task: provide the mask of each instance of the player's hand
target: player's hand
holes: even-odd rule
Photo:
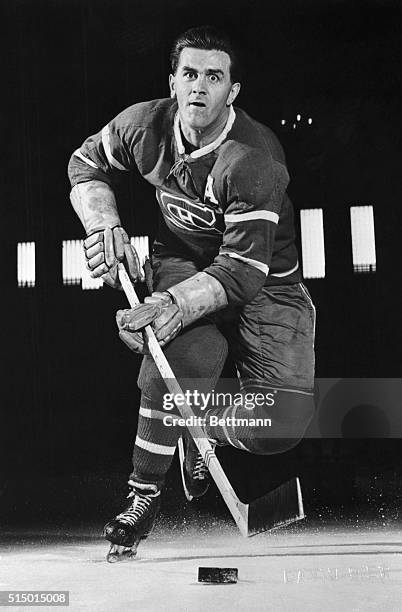
[[[88,268],[92,278],[102,278],[104,282],[114,288],[122,288],[118,276],[118,263],[124,261],[129,275],[133,283],[138,282],[141,278],[141,271],[138,256],[134,248],[131,244],[128,235],[122,227],[118,226],[113,228],[108,227],[90,234],[84,241],[84,250]]]
[[[116,320],[119,331],[119,335],[122,340],[131,350],[144,354],[149,353],[146,343],[140,330],[149,324],[153,329],[160,346],[164,346],[174,338],[182,329],[182,320],[183,316],[181,311],[168,292],[159,293],[155,292],[150,297],[146,297],[143,304],[140,304],[132,309],[123,310],[119,310],[116,315]]]

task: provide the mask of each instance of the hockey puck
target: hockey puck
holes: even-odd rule
[[[204,583],[225,584],[232,584],[237,583],[238,577],[238,568],[229,568],[207,567],[198,567],[198,582]]]

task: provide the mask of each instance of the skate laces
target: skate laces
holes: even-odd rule
[[[209,474],[208,469],[200,453],[198,453],[197,457],[192,473],[192,478],[198,480],[204,480],[208,475]]]
[[[124,522],[130,525],[130,526],[134,526],[143,515],[145,514],[152,504],[154,498],[158,496],[159,492],[156,494],[146,495],[137,493],[135,490],[132,490],[127,497],[128,498],[134,497],[133,501],[127,509],[116,517],[116,521],[117,520]]]

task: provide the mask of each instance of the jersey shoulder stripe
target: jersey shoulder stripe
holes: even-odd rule
[[[98,167],[92,160],[87,157],[86,157],[81,153],[80,149],[78,149],[74,151],[73,155],[78,158],[85,163],[95,169],[98,169]]]
[[[104,150],[108,161],[110,165],[119,170],[124,171],[130,170],[122,164],[113,156],[112,151],[110,139],[110,132],[109,125],[106,125],[101,132],[101,137]]]

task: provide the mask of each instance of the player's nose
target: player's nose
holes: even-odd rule
[[[204,75],[198,75],[197,79],[193,81],[193,92],[196,93],[206,93],[207,89],[206,84],[207,83],[206,78]]]

